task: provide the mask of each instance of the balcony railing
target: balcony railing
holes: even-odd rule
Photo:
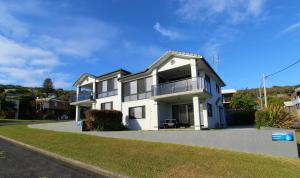
[[[118,90],[116,89],[114,90],[100,93],[98,93],[97,98],[102,98],[116,95],[118,94]]]
[[[93,93],[91,92],[83,92],[85,93],[80,93],[77,97],[76,95],[71,97],[71,99],[70,97],[71,102],[75,102],[87,100],[93,100]]]
[[[197,77],[199,78],[191,78],[182,80],[174,81],[175,82],[162,83],[157,85],[153,85],[152,88],[152,96],[158,96],[167,94],[171,94],[181,92],[191,91],[196,90],[204,89],[204,82],[203,78]]]

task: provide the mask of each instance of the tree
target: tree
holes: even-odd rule
[[[231,100],[230,107],[234,109],[238,109],[249,110],[254,109],[254,108],[257,104],[255,100],[251,96],[247,95],[248,94],[242,91],[238,91],[238,92],[234,94]]]
[[[50,78],[46,78],[43,83],[43,91],[48,94],[48,93],[52,93],[54,90],[54,88],[52,80]]]

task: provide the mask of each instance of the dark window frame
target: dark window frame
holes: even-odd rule
[[[212,106],[213,108],[212,104],[208,103],[207,104],[207,113],[208,117],[212,117],[213,115],[213,109]]]
[[[146,114],[145,105],[141,106],[130,107],[128,109],[128,113],[129,119],[146,119]],[[142,108],[142,118],[138,118],[130,114],[132,114],[132,111],[130,110],[133,110],[133,113],[135,108],[139,108],[140,107]]]
[[[111,105],[111,108],[107,110],[113,110],[113,102],[103,102],[105,103],[101,103],[101,107],[100,105],[101,110],[105,110],[105,104],[109,104],[108,103]]]
[[[208,93],[211,93],[211,81],[210,77],[206,74],[205,75],[205,85],[208,85],[207,88],[206,88]]]
[[[147,79],[150,78],[151,78],[151,76],[147,76],[149,77],[139,78],[139,79],[130,81],[122,84],[122,100],[125,102],[125,98],[128,97],[130,98],[127,100],[126,101],[132,101],[146,99],[150,98],[152,93],[152,84],[151,82],[150,86],[151,87],[147,87]],[[134,81],[136,82],[136,93],[131,93],[131,84],[129,83],[133,82]],[[146,89],[148,88],[148,90]]]
[[[220,87],[217,83],[216,86],[216,92],[220,94]]]

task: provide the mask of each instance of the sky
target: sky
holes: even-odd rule
[[[240,89],[258,87],[263,73],[270,74],[279,70],[300,59],[300,1],[294,0],[283,1],[279,0],[151,0],[48,0],[9,1],[0,0],[0,84],[16,84],[26,86],[41,86],[44,79],[49,77],[53,80],[55,88],[74,89],[72,85],[83,72],[98,75],[122,68],[135,73],[144,70],[165,52],[171,50],[196,53],[204,56],[226,84],[226,88]],[[300,63],[287,70],[268,79],[267,86],[300,84],[299,71]]]

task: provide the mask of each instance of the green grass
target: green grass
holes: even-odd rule
[[[26,120],[12,119],[0,119],[0,123],[14,123],[19,122],[17,123],[22,122],[29,122],[32,120]]]
[[[300,173],[300,159],[292,158],[275,157],[227,151],[222,150],[171,144],[149,142],[99,137],[73,133],[57,132],[29,128],[23,125],[15,125],[11,126],[4,126],[0,127],[0,134],[31,145],[74,159],[91,164],[119,173],[135,177],[273,177],[299,177]]]

